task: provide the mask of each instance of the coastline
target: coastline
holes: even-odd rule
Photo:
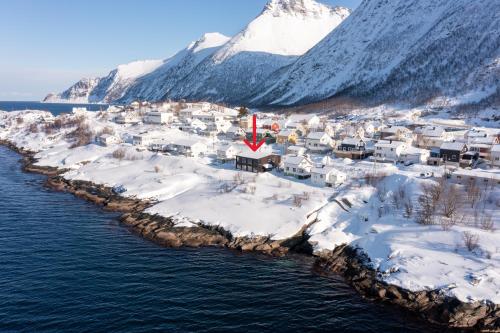
[[[22,171],[38,173],[47,176],[46,185],[54,190],[68,192],[78,197],[96,204],[104,209],[123,213],[120,219],[124,225],[142,237],[165,247],[216,247],[232,249],[240,251],[252,251],[275,256],[281,256],[294,252],[312,256],[312,246],[308,243],[307,226],[303,227],[298,233],[290,238],[281,240],[272,240],[268,237],[234,237],[227,231],[222,228],[206,225],[201,222],[195,227],[179,227],[169,218],[143,213],[152,204],[147,201],[122,197],[113,193],[111,188],[84,181],[72,181],[64,179],[61,175],[65,170],[49,167],[35,166],[35,153],[18,148],[10,142],[0,140],[1,144],[22,155]],[[318,273],[325,274],[333,273],[340,275],[363,296],[371,300],[397,305],[416,314],[431,323],[454,328],[468,328],[480,331],[493,332],[500,331],[500,306],[492,303],[465,303],[434,290],[413,292],[394,285],[387,284],[377,279],[377,272],[370,268],[369,258],[358,250],[346,245],[340,245],[332,251],[327,251],[315,256],[314,268]]]

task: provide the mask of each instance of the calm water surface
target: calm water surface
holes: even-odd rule
[[[43,103],[31,101],[0,101],[0,110],[5,111],[32,110],[41,110],[48,111],[56,115],[63,113],[70,113],[73,107],[85,107],[91,111],[98,111],[102,109],[105,110],[107,107],[107,105],[92,104],[73,104],[51,103]]]
[[[179,250],[161,248],[130,233],[117,222],[116,214],[104,212],[95,206],[63,193],[56,193],[41,187],[44,177],[20,172],[18,160],[19,156],[0,146],[0,332],[62,332],[107,332],[111,331],[132,332],[216,332],[233,331],[256,332],[326,331],[337,332],[432,332],[436,330],[395,310],[364,301],[350,288],[339,280],[317,276],[311,272],[311,262],[307,259],[274,259],[263,256],[237,253],[219,249]]]

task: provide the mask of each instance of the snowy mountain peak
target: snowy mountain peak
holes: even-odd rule
[[[312,16],[316,16],[335,11],[342,15],[349,16],[350,10],[346,8],[341,7],[337,7],[333,8],[324,4],[318,2],[314,0],[270,0],[267,4],[264,9],[263,14],[270,14],[274,16],[291,15]]]
[[[215,56],[215,62],[218,63],[240,52],[259,52],[285,56],[300,56],[321,40],[345,19],[350,13],[349,9],[339,7],[335,9],[312,0],[271,0],[266,6],[261,14],[251,22],[238,34],[231,39]]]
[[[231,39],[229,37],[224,35],[217,32],[210,33],[206,33],[198,40],[193,42],[189,45],[187,49],[195,53],[208,48],[218,47],[224,44]]]

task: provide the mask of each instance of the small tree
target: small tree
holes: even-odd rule
[[[468,231],[464,231],[466,232],[463,232],[463,237],[464,243],[466,247],[469,251],[472,251],[478,248],[479,246],[479,236]]]
[[[447,187],[446,185],[446,195],[442,196],[441,200],[441,204],[443,212],[443,213],[446,217],[451,218],[453,214],[454,215],[457,210],[458,207],[460,194],[456,186],[452,185],[448,185]]]
[[[246,106],[241,106],[238,110],[238,117],[240,118],[245,117],[247,116],[249,112],[248,108],[244,107]]]
[[[126,155],[126,153],[125,149],[121,148],[119,148],[112,153],[113,158],[118,159],[120,161],[124,159]]]
[[[154,168],[155,173],[160,173],[162,170],[160,166],[159,165],[155,165]]]

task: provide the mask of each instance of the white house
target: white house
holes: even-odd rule
[[[445,130],[443,127],[437,126],[424,126],[415,129],[416,139],[416,147],[427,148],[425,149],[440,147],[443,142],[451,138],[449,134]]]
[[[154,124],[166,124],[170,123],[173,119],[173,114],[169,112],[160,112],[156,110],[154,110],[146,113],[144,120],[145,123]]]
[[[121,142],[120,138],[114,135],[108,134],[103,134],[96,137],[96,143],[102,146],[109,146],[115,144],[121,143]]]
[[[286,150],[286,154],[300,156],[305,154],[306,150],[306,148],[302,146],[298,146],[294,145],[292,146],[288,146]]]
[[[216,111],[212,111],[208,112],[197,112],[192,114],[192,118],[194,119],[198,119],[203,122],[206,123],[213,123],[222,122],[224,119],[224,114],[221,113]]]
[[[466,184],[469,182],[473,181],[480,185],[484,185],[491,186],[500,184],[500,170],[492,170],[468,169],[458,169],[451,174],[451,180],[456,183],[461,184]]]
[[[333,140],[331,137],[324,132],[312,132],[308,134],[305,141],[306,143],[306,148],[310,151],[314,153],[325,153],[332,150]]]
[[[307,156],[303,156],[285,155],[283,158],[283,170],[286,175],[293,176],[299,179],[305,179],[311,177],[311,171],[313,164],[311,160]]]
[[[311,180],[314,185],[325,187],[324,186],[332,187],[341,184],[346,180],[347,176],[346,174],[334,168],[326,166],[320,167],[315,167],[311,169]]]
[[[396,162],[400,160],[400,156],[402,152],[407,148],[407,144],[401,141],[395,141],[391,140],[387,141],[385,140],[381,140],[375,144],[375,151],[374,156],[376,161]]]
[[[390,125],[380,130],[380,139],[384,140],[403,141],[409,143],[411,143],[413,139],[413,133],[407,128],[403,126],[400,126]]]
[[[119,124],[134,124],[139,122],[139,120],[135,114],[126,112],[128,113],[124,113],[120,114],[114,118],[114,121]]]
[[[406,146],[406,148],[402,151],[398,160],[406,164],[426,164],[430,156],[430,151],[425,149],[418,148],[410,146]]]
[[[194,139],[179,139],[169,144],[168,149],[171,152],[179,154],[188,156],[195,157],[199,156],[207,152],[207,147],[204,143]]]
[[[315,128],[319,126],[320,124],[320,118],[315,114],[294,114],[289,116],[285,124],[286,128],[297,128],[298,124],[300,124],[306,127],[307,128]]]
[[[132,144],[135,146],[148,146],[155,140],[159,139],[159,136],[152,133],[140,133],[142,134],[133,135],[132,138]]]
[[[490,155],[491,165],[493,166],[500,167],[500,144],[498,144],[493,146],[492,146]]]
[[[246,133],[241,127],[237,126],[230,126],[225,133],[226,137],[232,140],[236,140],[245,137]]]
[[[233,144],[223,144],[218,146],[216,150],[217,158],[220,161],[224,162],[235,159],[236,155],[241,151],[241,147],[238,146]]]

